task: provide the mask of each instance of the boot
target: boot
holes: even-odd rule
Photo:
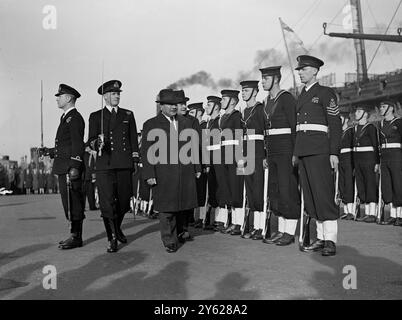
[[[241,226],[239,225],[234,225],[234,227],[230,233],[230,235],[236,236],[241,235]]]
[[[262,229],[258,229],[254,234],[251,239],[254,240],[263,240],[263,236],[262,234],[263,230]]]
[[[65,241],[61,244],[60,244],[59,248],[64,250],[68,249],[72,249],[80,247],[82,247],[83,243],[82,238],[82,220],[80,221],[72,221],[72,225],[71,229],[72,233],[70,238]]]
[[[107,252],[110,253],[117,252],[118,248],[118,246],[116,234],[116,228],[114,219],[108,218],[103,218],[104,223],[106,232],[107,233],[108,243]]]
[[[278,241],[283,237],[284,233],[277,231],[279,232],[275,232],[270,238],[266,239],[263,240],[263,243],[270,244],[274,244]]]
[[[127,239],[123,232],[122,231],[121,227],[123,219],[124,219],[124,215],[121,216],[115,219],[116,223],[116,236],[118,241],[125,244],[127,243]]]

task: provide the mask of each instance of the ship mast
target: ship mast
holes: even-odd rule
[[[368,81],[367,68],[366,56],[364,40],[362,39],[354,39],[354,43],[356,50],[357,74],[357,79],[359,83],[362,82],[364,83]],[[361,5],[360,0],[350,0],[350,2],[352,9],[353,33],[362,34],[363,32],[363,25],[362,18]]]

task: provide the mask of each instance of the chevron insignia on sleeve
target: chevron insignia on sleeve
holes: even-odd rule
[[[81,160],[80,156],[75,156],[77,157],[71,157],[72,160],[76,160],[77,161],[82,162],[82,158]]]
[[[339,115],[339,108],[333,97],[330,101],[328,108],[327,106],[327,111],[328,115],[335,116]]]
[[[139,157],[139,153],[137,152],[132,152],[132,157]]]
[[[128,115],[131,115],[131,111],[126,111],[127,116]]]

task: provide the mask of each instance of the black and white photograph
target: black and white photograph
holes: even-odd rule
[[[147,318],[246,318],[260,316],[263,309],[259,302],[269,300],[402,300],[402,0],[113,0],[0,0],[0,300],[134,300],[136,310]]]

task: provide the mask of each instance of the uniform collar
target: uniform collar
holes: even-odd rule
[[[304,88],[306,92],[310,90],[314,85],[318,83],[318,81],[315,81],[315,82],[308,86],[305,86]]]
[[[74,106],[66,110],[63,114],[63,118],[71,111],[76,108]]]
[[[110,111],[108,112],[112,113],[112,109],[114,108],[117,114],[119,107],[118,106],[114,107],[112,107],[107,105],[105,107]]]

